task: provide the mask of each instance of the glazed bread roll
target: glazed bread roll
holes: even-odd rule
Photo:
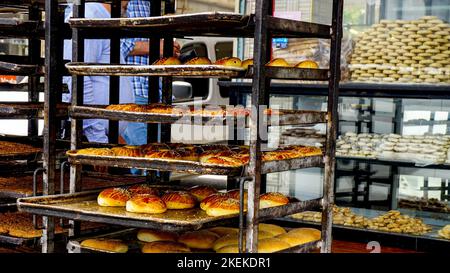
[[[112,156],[116,155],[114,153],[111,149],[107,148],[84,148],[86,149],[81,149],[76,152],[79,155],[89,155],[106,156]]]
[[[216,240],[220,237],[216,234],[207,230],[200,230],[198,231],[188,232],[183,234],[178,238],[178,242],[182,243],[191,248],[198,249],[212,249]]]
[[[265,193],[260,196],[260,209],[271,207],[279,206],[288,204],[289,203],[289,199],[281,193],[269,192],[270,193]]]
[[[284,67],[290,67],[289,63],[284,59],[282,58],[276,58],[270,61],[270,62],[266,64],[267,66]]]
[[[143,194],[133,196],[130,200],[126,202],[126,211],[130,212],[139,213],[148,213],[153,214],[164,213],[167,209],[166,205],[160,197],[153,195]]]
[[[287,233],[283,234],[277,236],[277,238],[282,240],[287,243],[291,245],[291,247],[299,245],[308,243],[309,242],[316,241],[321,239],[321,231],[316,229],[310,228],[298,228],[292,230]]]
[[[221,237],[222,237],[229,234],[235,235],[239,233],[239,229],[238,228],[226,227],[212,227],[214,228],[209,228],[208,231],[215,233]]]
[[[314,69],[318,69],[319,67],[319,65],[314,61],[308,60],[304,60],[306,61],[302,61],[295,65],[295,67],[299,68]]]
[[[220,59],[215,62],[216,65],[220,65],[232,67],[240,67],[242,66],[242,62],[239,58],[233,57],[226,57],[221,59]]]
[[[253,59],[247,59],[243,61],[241,65],[242,68],[247,69],[248,69],[249,66],[253,66],[254,62]]]
[[[286,232],[286,230],[282,227],[272,224],[268,224],[262,223],[258,225],[259,231],[259,232],[263,232],[262,231],[272,234],[272,236],[276,236],[281,234],[285,234]]]
[[[229,197],[227,193],[217,193],[209,196],[204,199],[203,200],[200,204],[200,208],[203,210],[207,210],[211,204],[216,202],[219,201],[223,201],[228,199]]]
[[[111,148],[111,150],[114,154],[115,156],[128,157],[140,157],[142,156],[142,152],[139,146],[124,146],[122,147],[115,147]]]
[[[231,198],[227,198],[229,199],[214,202],[210,204],[208,208],[206,210],[206,214],[210,216],[222,216],[226,215],[239,213],[240,206],[239,205],[239,201],[235,199]]]
[[[154,187],[149,186],[151,185],[143,184],[137,184],[135,185],[130,186],[126,189],[131,193],[132,196],[140,194],[147,194],[159,196],[159,190]]]
[[[137,236],[138,240],[145,242],[164,241],[172,241],[176,242],[178,238],[178,236],[176,233],[158,230],[157,230],[142,229],[138,231]]]
[[[237,245],[238,243],[239,234],[228,234],[224,236],[215,241],[213,248],[216,252],[217,251],[221,248],[232,245]],[[258,240],[269,238],[272,238],[273,236],[271,233],[264,231],[259,230],[258,235]],[[245,233],[244,235],[244,246],[245,244]]]
[[[187,246],[183,244],[178,242],[166,241],[153,241],[155,242],[145,243],[141,249],[142,253],[184,253],[191,252],[191,250]]]
[[[208,186],[204,186],[198,185],[200,186],[195,186],[191,188],[188,190],[192,195],[196,197],[197,201],[200,202],[204,200],[207,197],[213,194],[217,193],[217,191],[215,188]]]
[[[258,240],[258,253],[271,253],[283,250],[292,247],[287,243],[280,239],[276,238],[266,238],[264,239]]]
[[[81,246],[94,249],[118,253],[125,253],[128,251],[128,247],[122,240],[116,239],[112,239],[99,238],[95,239],[88,239],[81,242]]]
[[[130,192],[125,189],[119,188],[109,188],[104,190],[99,194],[97,199],[98,205],[103,206],[109,206],[113,207],[118,206],[125,206],[127,202],[131,197],[131,196]]]
[[[162,197],[162,199],[166,205],[168,209],[189,209],[195,207],[196,203],[196,200],[194,196],[187,192],[181,191],[173,191],[171,192],[165,193]]]
[[[208,58],[204,57],[196,57],[186,62],[185,65],[210,65],[212,63]]]
[[[153,65],[181,65],[181,61],[178,58],[174,57],[164,57],[154,62]]]
[[[239,201],[240,201],[240,190],[238,189],[234,189],[227,192],[230,197]],[[248,193],[245,189],[244,194],[244,206],[246,207],[248,200]]]

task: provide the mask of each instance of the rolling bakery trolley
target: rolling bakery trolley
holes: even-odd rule
[[[112,1],[112,19],[84,19],[84,0],[74,6],[74,17],[69,23],[73,30],[73,62],[66,65],[73,77],[72,105],[69,111],[72,118],[71,150],[67,153],[71,165],[70,178],[70,194],[23,198],[18,201],[19,210],[49,216],[106,223],[138,228],[151,228],[170,231],[186,231],[238,222],[240,227],[240,251],[257,252],[258,222],[307,210],[322,209],[322,240],[287,249],[281,252],[307,252],[320,247],[322,252],[331,252],[331,232],[334,172],[338,90],[340,75],[340,42],[342,34],[342,15],[343,1],[334,0],[332,26],[276,18],[270,15],[272,10],[271,1],[265,0],[257,1],[255,13],[249,16],[231,13],[214,12],[193,14],[161,16],[161,1],[151,1],[152,18],[119,18],[120,1]],[[110,75],[110,104],[118,104],[118,76],[149,76],[149,95],[157,93],[159,77],[163,78],[163,103],[171,104],[171,78],[176,76],[191,77],[252,78],[252,106],[257,109],[268,104],[270,79],[305,80],[317,80],[328,81],[328,112],[294,111],[281,111],[281,124],[302,124],[327,123],[327,137],[325,154],[282,160],[262,161],[262,140],[261,133],[263,115],[251,114],[248,122],[251,136],[249,165],[234,167],[203,164],[199,162],[182,160],[168,160],[117,156],[76,154],[80,147],[81,121],[87,118],[108,118],[110,122],[110,141],[117,143],[118,132],[116,122],[120,120],[149,123],[148,141],[156,142],[155,125],[161,124],[161,142],[170,142],[170,124],[178,120],[180,116],[169,114],[154,114],[123,111],[113,111],[101,106],[83,106],[82,93],[84,75]],[[125,212],[122,208],[102,208],[95,203],[99,191],[79,192],[82,165],[90,165],[183,172],[193,174],[215,174],[231,176],[240,182],[240,215],[209,216],[198,208],[180,212],[168,211],[162,214],[138,214]],[[159,39],[164,38],[164,56],[170,56],[172,49],[172,38],[180,36],[210,36],[251,37],[255,38],[254,65],[247,70],[214,65],[182,66],[157,66],[153,65],[137,66],[119,64],[119,39],[125,37],[151,37],[150,64],[159,59]],[[321,166],[325,166],[324,196],[318,199],[303,201],[292,198],[288,204],[281,206],[259,209],[259,200],[262,176],[266,173]],[[310,69],[264,66],[270,59],[271,37],[315,37],[331,39],[330,69]],[[111,39],[111,64],[96,64],[82,63],[83,49],[83,39],[98,38]],[[248,183],[248,195],[247,212],[244,213],[244,182]],[[165,1],[165,13],[170,13],[173,8],[170,1]],[[214,116],[200,115],[201,123],[218,117]],[[189,111],[182,116],[191,120],[199,117]],[[76,221],[73,226],[73,236],[79,232]],[[157,97],[149,97],[149,103],[157,102]],[[46,236],[43,240],[52,240],[53,236]],[[246,243],[243,250],[244,227]],[[231,118],[222,115],[222,120]]]

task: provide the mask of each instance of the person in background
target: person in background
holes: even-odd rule
[[[84,76],[84,104],[89,105],[105,105],[109,104],[109,76]],[[106,39],[85,39],[84,62],[95,63],[110,63],[110,40]],[[108,143],[108,120],[88,119],[83,121],[83,133],[89,142]],[[85,3],[85,18],[111,18],[110,5],[99,3]],[[130,77],[120,77],[120,103],[134,103],[134,94]],[[64,60],[72,60],[72,40],[64,40]],[[63,82],[67,84],[70,92],[69,94],[63,94],[63,102],[71,102],[72,77],[64,77]],[[124,138],[126,138],[125,131],[128,123],[119,122],[119,134],[121,138],[121,143],[124,143]],[[69,4],[65,11],[65,21],[67,22],[73,13],[73,5]],[[126,63],[122,52],[121,57],[121,63]]]
[[[123,39],[121,46],[125,56],[127,64],[142,65],[149,65],[149,39],[145,38],[131,38],[129,39]],[[146,124],[140,123],[129,123],[129,124],[126,130],[126,142],[131,145],[142,145],[147,143],[147,128]],[[126,17],[130,18],[145,17],[150,17],[150,1],[140,0],[129,0],[126,11]],[[135,76],[132,80],[136,104],[148,104],[148,88],[149,86],[148,77]],[[174,55],[178,56],[180,52],[180,45],[176,42],[174,42]],[[159,97],[161,98],[161,85],[160,83]],[[161,56],[163,49],[161,40]]]

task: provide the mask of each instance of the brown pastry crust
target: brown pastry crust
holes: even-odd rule
[[[142,151],[139,146],[124,146],[122,147],[115,147],[111,148],[111,150],[114,154],[115,156],[130,157],[141,157],[142,155]]]
[[[318,66],[317,62],[310,60],[304,60],[306,61],[302,61],[295,65],[295,67],[299,68],[312,69],[317,69],[319,68],[319,64]]]
[[[138,231],[137,236],[138,240],[145,242],[164,241],[171,241],[176,242],[179,236],[175,233],[166,231],[158,230],[157,230],[142,229]]]
[[[239,208],[240,208],[238,200],[231,198],[227,198],[229,199],[214,202],[210,204],[208,208],[206,210],[207,215],[212,216],[220,216],[239,213]]]
[[[226,227],[211,227],[213,228],[209,228],[208,231],[215,233],[221,237],[222,237],[229,234],[236,235],[239,233],[239,229],[238,228]]]
[[[190,248],[197,249],[212,249],[216,240],[220,237],[216,234],[207,230],[200,230],[198,231],[188,232],[183,234],[178,238],[178,242],[182,243],[186,245]]]
[[[217,193],[207,197],[200,203],[200,207],[202,210],[206,210],[212,203],[219,201],[228,200],[226,199],[230,198],[228,194],[226,193]]]
[[[260,209],[265,208],[277,206],[285,205],[289,203],[289,199],[287,197],[280,193],[272,192],[268,192],[270,193],[265,193],[260,195]]]
[[[242,68],[247,69],[248,69],[249,66],[253,66],[254,62],[253,59],[247,59],[243,61],[242,60],[241,66]]]
[[[181,156],[179,153],[173,150],[166,150],[164,151],[148,151],[145,153],[145,157],[148,158],[158,159],[171,160],[180,160]]]
[[[209,58],[204,57],[196,57],[186,62],[185,61],[185,65],[209,65],[213,63],[208,59]]]
[[[184,253],[191,252],[191,250],[187,246],[183,244],[178,242],[164,241],[154,241],[156,242],[145,243],[142,248],[142,253]]]
[[[159,190],[147,184],[138,184],[130,186],[126,189],[133,195],[131,196],[142,194],[147,194],[159,196]]]
[[[271,253],[283,250],[291,247],[291,245],[278,238],[267,238],[259,240],[258,241],[258,253]]]
[[[260,223],[258,227],[260,232],[263,231],[270,233],[272,236],[276,236],[287,233],[285,229],[284,228],[277,225],[272,224]]]
[[[181,61],[178,58],[174,57],[164,57],[154,62],[153,65],[181,65]]]
[[[276,58],[272,60],[265,65],[267,66],[284,67],[290,67],[289,63],[284,59],[282,58]]]
[[[167,209],[166,205],[160,197],[154,195],[146,194],[139,194],[141,195],[136,195],[131,198],[126,204],[126,210],[129,212],[140,213],[144,213],[155,214],[164,213]]]
[[[210,195],[217,193],[217,191],[215,188],[208,186],[197,185],[197,186],[192,187],[188,190],[192,195],[196,197],[197,201],[200,202]]]
[[[237,200],[240,200],[240,190],[238,189],[232,189],[234,190],[230,190],[227,192],[230,197]],[[244,202],[247,202],[248,198],[248,193],[245,189],[244,194]]]
[[[106,156],[113,156],[115,155],[113,151],[111,149],[107,148],[85,148],[87,149],[83,149],[77,150],[77,154],[80,155],[89,155]]]
[[[168,209],[189,209],[195,207],[196,203],[196,199],[194,196],[187,192],[181,191],[173,191],[171,192],[165,193],[162,197],[162,199],[166,205]]]
[[[116,239],[97,238],[95,239],[89,239],[82,241],[80,245],[84,247],[112,252],[120,253],[124,253],[128,252],[128,245],[125,244],[122,240]]]
[[[103,190],[98,196],[97,201],[100,206],[125,206],[127,202],[131,197],[131,193],[125,189],[121,188],[110,188]]]
[[[242,62],[239,58],[233,57],[226,57],[221,59],[220,59],[215,62],[216,65],[220,65],[232,67],[240,67],[242,66]]]

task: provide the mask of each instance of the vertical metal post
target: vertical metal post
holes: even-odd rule
[[[56,154],[56,140],[58,120],[56,116],[57,103],[62,99],[59,97],[62,84],[62,75],[59,69],[63,58],[61,32],[60,28],[61,24],[57,1],[45,1],[45,8],[45,72],[46,76],[45,81],[44,124],[43,166],[45,170],[43,177],[43,182],[44,186],[43,191],[44,195],[54,194],[55,186]],[[54,251],[54,241],[55,221],[53,217],[43,217],[43,221],[44,227],[42,241],[42,252],[46,253]]]
[[[172,104],[172,85],[173,77],[163,77],[162,84],[162,97],[161,99],[162,103]],[[173,50],[174,42],[172,37],[165,36],[164,40],[163,49],[163,53],[164,57],[169,57],[173,56]],[[161,142],[170,142],[171,138],[171,124],[161,124]],[[164,13],[166,14],[171,13],[175,13],[175,8],[173,0],[165,0]]]
[[[32,37],[28,39],[28,53],[29,57],[28,59],[30,64],[40,64],[41,42],[39,38]],[[38,89],[40,81],[40,76],[29,76],[28,83],[28,102],[39,102],[39,91]],[[38,136],[38,118],[34,116],[28,120],[28,136]],[[42,14],[37,4],[34,4],[29,7],[29,20],[41,21]]]
[[[262,159],[261,146],[262,141],[261,134],[262,121],[263,117],[259,115],[259,110],[260,106],[268,106],[269,98],[267,90],[270,84],[270,80],[266,79],[265,66],[271,54],[271,38],[267,30],[267,15],[271,14],[272,4],[272,0],[261,0],[256,2],[255,13],[255,32],[254,39],[255,43],[254,50],[254,70],[252,92],[252,106],[257,111],[253,111],[250,120],[250,152],[249,175],[254,177],[253,183],[249,183],[248,190],[248,205],[247,220],[246,243],[246,252],[252,253],[257,252],[258,226],[259,197],[262,179],[261,168]]]
[[[327,117],[327,133],[326,148],[324,160],[325,166],[325,176],[323,190],[323,201],[322,226],[321,253],[331,253],[332,238],[331,234],[332,230],[332,208],[334,201],[334,192],[335,166],[336,162],[335,155],[338,113],[337,108],[339,95],[340,67],[341,42],[342,36],[342,26],[343,0],[333,0],[333,8],[332,15],[330,65],[330,72]]]
[[[109,104],[118,104],[120,97],[120,76],[110,76],[109,78],[110,84],[109,89]],[[110,63],[116,64],[120,64],[120,38],[117,36],[115,36],[110,39]],[[108,138],[110,143],[118,143],[119,137],[119,130],[118,121],[109,120]],[[111,18],[121,18],[121,0],[112,0],[111,3]]]
[[[81,34],[79,29],[73,27],[72,32],[72,60],[75,62],[84,62],[84,39]],[[72,106],[83,105],[84,99],[84,78],[81,76],[72,76]],[[81,146],[82,138],[82,124],[83,120],[79,119],[71,119],[71,149],[77,149]],[[70,165],[70,177],[69,192],[74,193],[81,190],[81,173],[82,165]],[[83,18],[85,15],[85,0],[81,0],[73,4],[73,18]],[[70,221],[72,228],[69,229],[69,236],[73,236],[78,235],[80,228],[79,222],[74,221]]]

